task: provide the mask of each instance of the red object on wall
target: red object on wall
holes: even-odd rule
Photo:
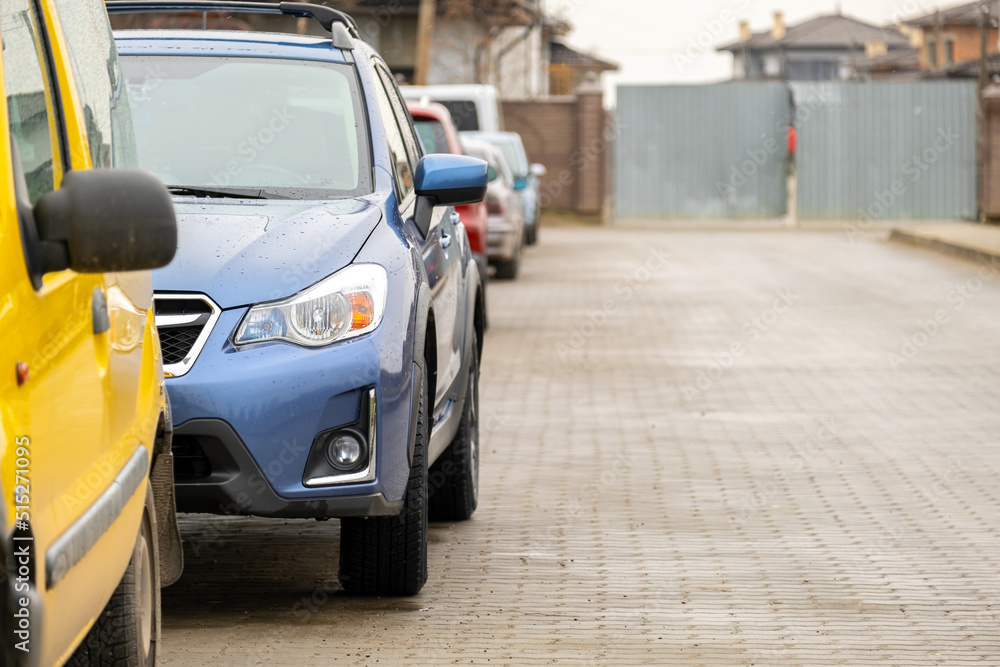
[[[789,126],[788,131],[788,135],[787,139],[788,145],[788,151],[789,155],[794,155],[796,151],[796,143],[797,139],[796,130],[794,126]]]

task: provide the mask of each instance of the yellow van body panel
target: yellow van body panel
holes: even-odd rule
[[[153,444],[165,407],[160,346],[154,323],[150,272],[81,275],[69,270],[45,275],[41,289],[35,290],[27,273],[16,205],[7,106],[0,104],[0,131],[6,133],[0,145],[0,414],[0,484],[4,535],[9,535],[24,508],[15,505],[13,489],[18,466],[17,445],[28,443],[29,512],[36,557],[36,591],[40,598],[41,617],[32,618],[32,630],[42,643],[30,646],[38,665],[60,665],[68,658],[104,608],[127,568],[142,520],[148,476],[128,500],[123,511],[89,551],[51,589],[46,586],[45,554],[54,541],[71,529],[109,486],[139,446],[147,449],[149,463],[154,459]],[[64,113],[61,121],[72,170],[92,168],[82,105],[53,1],[41,0],[42,15],[49,36],[55,78]],[[96,333],[92,304],[103,296],[107,303],[110,329]],[[22,387],[17,382],[16,365],[27,364],[29,377]],[[59,131],[53,115],[52,132]],[[52,144],[58,154],[60,141]]]

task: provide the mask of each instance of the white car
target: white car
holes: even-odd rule
[[[405,100],[440,103],[448,109],[459,132],[470,131],[498,132],[503,130],[502,113],[496,88],[492,85],[478,84],[454,85],[402,86],[401,91]]]
[[[496,267],[496,278],[509,280],[517,277],[525,235],[524,224],[524,209],[519,195],[515,188],[515,180],[509,164],[501,151],[495,145],[479,140],[461,137],[462,145],[467,155],[485,160],[489,164],[488,176],[489,180],[486,199],[488,216],[486,249],[489,262]]]

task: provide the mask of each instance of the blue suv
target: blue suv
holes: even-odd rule
[[[341,520],[340,580],[347,592],[374,595],[415,595],[427,579],[427,519],[460,520],[470,517],[478,501],[478,382],[484,320],[482,279],[454,206],[483,200],[487,182],[487,164],[465,156],[424,155],[392,75],[381,58],[361,40],[354,20],[339,11],[308,3],[112,2],[106,4],[112,14],[154,12],[274,13],[320,21],[329,37],[202,30],[127,30],[115,34],[132,108],[140,165],[160,176],[174,194],[179,234],[176,260],[154,274],[155,308],[175,426],[173,440],[177,503],[180,511]]]

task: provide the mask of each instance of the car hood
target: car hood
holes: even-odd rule
[[[350,264],[382,217],[380,209],[369,201],[356,199],[315,202],[275,200],[214,200],[179,198],[174,200],[178,226],[178,248],[174,259],[168,266],[153,272],[154,289],[159,292],[198,292],[206,294],[224,309],[282,298],[298,292]]]

